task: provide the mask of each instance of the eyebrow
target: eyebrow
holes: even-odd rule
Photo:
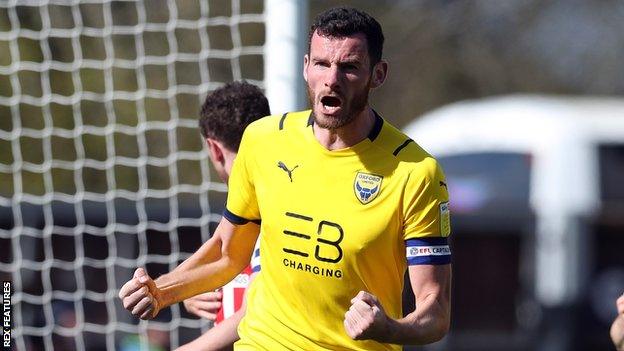
[[[338,64],[363,64],[363,59],[358,56],[354,56],[338,61]],[[317,57],[312,57],[311,56],[310,61],[314,62],[318,62],[322,61],[326,62],[331,60]]]
[[[347,59],[339,61],[340,64],[362,64],[362,60],[358,58],[347,58]]]

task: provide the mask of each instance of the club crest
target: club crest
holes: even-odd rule
[[[354,186],[354,191],[357,198],[362,204],[368,204],[376,198],[380,192],[383,177],[367,173],[362,172],[358,172],[355,177]]]

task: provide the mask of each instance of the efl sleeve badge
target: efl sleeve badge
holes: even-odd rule
[[[440,231],[442,236],[446,236],[450,235],[451,231],[450,222],[450,213],[449,202],[444,202],[439,204],[440,212]]]

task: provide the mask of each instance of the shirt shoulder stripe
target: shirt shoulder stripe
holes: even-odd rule
[[[279,122],[279,130],[283,130],[284,126],[284,122],[288,114],[288,112],[287,112],[283,114]]]
[[[407,139],[398,147],[394,150],[393,155],[396,156],[400,153],[402,149],[406,147],[409,143],[413,142],[413,140],[411,139]]]

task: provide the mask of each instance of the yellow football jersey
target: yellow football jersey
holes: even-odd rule
[[[324,148],[314,137],[310,110],[260,119],[246,129],[229,181],[229,193],[224,216],[235,224],[261,220],[260,253],[262,271],[248,292],[248,310],[239,328],[240,341],[236,345],[236,350],[400,350],[398,345],[383,344],[372,340],[354,341],[346,333],[343,326],[344,315],[350,306],[350,300],[362,289],[378,297],[387,314],[394,319],[401,317],[403,279],[407,264],[450,264],[450,251],[446,240],[450,232],[447,190],[442,171],[435,160],[411,140],[376,114],[376,122],[368,138],[349,148],[331,151]]]

